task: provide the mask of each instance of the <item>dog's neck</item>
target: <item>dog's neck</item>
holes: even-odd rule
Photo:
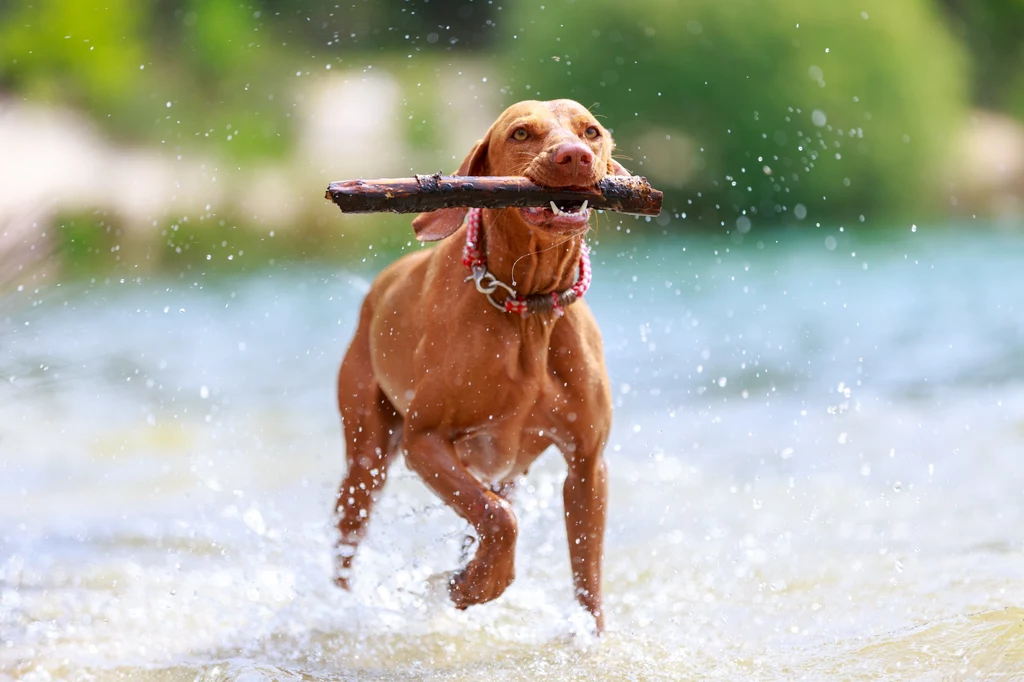
[[[515,209],[485,210],[483,218],[487,267],[495,277],[513,287],[521,295],[540,293],[562,292],[572,286],[577,277],[581,252],[582,235],[575,236],[550,234],[526,224]]]

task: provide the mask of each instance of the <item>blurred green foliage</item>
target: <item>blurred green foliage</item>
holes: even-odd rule
[[[287,68],[269,34],[260,34],[259,14],[232,0],[194,0],[172,3],[151,3],[132,0],[13,0],[0,18],[0,85],[42,101],[65,102],[91,112],[94,118],[120,137],[134,141],[156,141],[177,146],[212,139],[215,147],[235,158],[274,157],[288,147],[287,105],[273,99]]]
[[[375,269],[403,254],[426,246],[412,238],[408,216],[391,214],[363,216],[356,220],[341,217],[328,223],[312,221],[301,230],[252,230],[241,215],[203,221],[183,219],[162,222],[153,229],[158,238],[124,227],[118,217],[103,210],[60,214],[55,221],[53,250],[59,255],[67,272],[76,276],[133,276],[157,270],[202,272],[228,266],[233,275],[270,264],[300,264],[347,261],[351,266],[361,262]]]
[[[941,0],[954,33],[968,47],[973,58],[971,71],[972,99],[981,106],[1024,117],[1024,0]]]
[[[730,227],[743,212],[756,223],[796,213],[810,220],[918,210],[930,199],[952,132],[965,114],[964,55],[926,0],[864,0],[855,4],[809,0],[688,0],[670,3],[662,0],[546,0],[521,4],[510,26],[515,98],[567,96],[592,106],[612,128],[633,172],[648,175],[655,184],[673,190],[666,205]]]
[[[102,10],[87,3],[65,0],[41,3],[15,2],[9,7],[0,27],[0,62],[5,82],[31,96],[49,99],[68,99],[77,104],[89,99],[100,106],[114,108],[132,105],[140,80],[139,68],[148,53],[140,32],[143,12],[134,0],[110,0]]]
[[[940,207],[938,174],[972,104],[1024,116],[1024,0],[864,0],[856,4],[808,0],[525,0],[504,5],[493,0],[349,0],[345,3],[279,0],[8,0],[0,3],[0,92],[82,108],[118,139],[181,148],[192,146],[235,161],[284,158],[295,143],[292,111],[305,80],[334,64],[338,69],[374,67],[394,73],[404,88],[403,125],[408,148],[447,156],[465,151],[443,149],[435,86],[454,56],[465,61],[484,59],[505,99],[571,97],[593,107],[615,131],[627,167],[668,190],[667,206],[709,225],[738,226],[798,218],[809,222],[867,216],[870,221]]]
[[[95,119],[121,138],[177,145],[200,144],[236,160],[280,157],[292,144],[291,100],[293,80],[325,68],[329,61],[344,61],[345,55],[374,53],[386,60],[409,45],[432,50],[481,47],[495,33],[490,5],[443,2],[408,3],[401,0],[354,0],[342,5],[326,2],[207,0],[9,0],[0,3],[0,92],[7,88],[38,100],[67,103],[91,112]]]

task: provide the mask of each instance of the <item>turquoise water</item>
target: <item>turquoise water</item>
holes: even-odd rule
[[[1024,466],[1024,233],[906,227],[895,236],[858,241],[843,231],[748,235],[744,244],[708,237],[630,238],[596,246],[591,304],[602,327],[616,401],[615,427],[608,450],[612,493],[606,564],[607,636],[596,640],[572,598],[559,492],[564,468],[555,452],[543,457],[515,504],[521,518],[516,582],[499,601],[458,613],[443,597],[443,574],[457,566],[464,525],[401,466],[389,484],[357,562],[353,594],[340,593],[331,585],[329,513],[344,464],[333,382],[370,277],[387,259],[373,256],[344,269],[286,264],[234,276],[227,261],[212,270],[73,282],[8,295],[0,308],[0,678],[51,679],[623,679],[960,678],[1013,679],[1024,666]]]

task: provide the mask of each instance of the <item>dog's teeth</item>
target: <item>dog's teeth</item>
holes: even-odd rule
[[[551,200],[550,204],[552,211],[556,216],[561,214],[562,213],[553,200],[552,202]]]
[[[588,200],[584,200],[584,201],[580,210],[581,213],[585,213],[587,211],[588,205]]]

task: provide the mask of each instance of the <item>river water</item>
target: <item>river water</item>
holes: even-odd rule
[[[89,279],[10,294],[0,307],[0,679],[362,680],[595,679],[1019,679],[1024,668],[1024,235],[971,228],[907,228],[859,240],[837,230],[746,236],[745,244],[707,237],[624,237],[596,246],[591,304],[602,327],[617,407],[610,447],[611,499],[605,578],[608,633],[596,639],[572,597],[559,492],[565,466],[554,451],[541,459],[515,503],[521,519],[516,582],[498,601],[458,613],[444,598],[443,575],[458,565],[464,525],[399,464],[379,505],[356,565],[353,593],[341,593],[330,583],[330,510],[344,464],[333,382],[369,278],[388,259],[372,256],[346,267],[282,264],[235,274],[220,252],[209,269]]]

